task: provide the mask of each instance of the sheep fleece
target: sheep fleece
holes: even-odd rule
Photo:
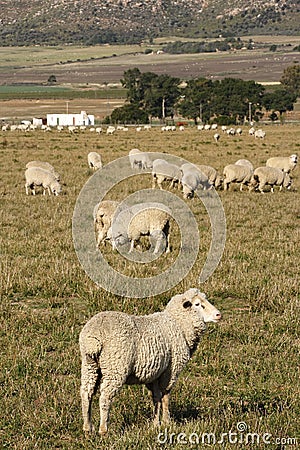
[[[151,383],[163,374],[166,378],[166,390],[171,389],[185,365],[190,359],[192,350],[197,344],[205,328],[204,322],[200,320],[197,325],[198,329],[193,329],[193,336],[189,338],[183,331],[179,321],[165,311],[146,316],[131,316],[121,312],[109,311],[99,313],[90,320],[83,329],[80,335],[80,343],[83,354],[90,355],[93,359],[98,361],[98,367],[101,368],[102,375],[106,374],[113,379],[119,378],[126,384]],[[190,321],[188,313],[185,321]],[[188,328],[187,324],[182,328]]]

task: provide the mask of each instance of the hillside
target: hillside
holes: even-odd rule
[[[90,45],[105,43],[129,43],[140,42],[147,39],[151,44],[152,38],[174,34],[178,36],[194,38],[254,34],[299,34],[300,8],[298,0],[162,0],[91,0],[87,2],[82,0],[7,0],[2,0],[0,11],[0,46],[17,45],[48,44],[52,45],[72,43]]]

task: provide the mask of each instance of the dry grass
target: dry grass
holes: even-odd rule
[[[130,313],[145,314],[162,309],[172,294],[196,284],[210,241],[209,221],[202,205],[195,199],[189,203],[199,224],[201,239],[199,257],[188,276],[169,292],[147,299],[128,299],[115,296],[98,288],[87,276],[77,260],[72,241],[72,216],[77,196],[91,174],[87,166],[87,153],[93,150],[101,152],[104,164],[126,155],[131,148],[175,154],[196,163],[209,163],[221,171],[226,164],[241,158],[248,158],[257,166],[264,164],[268,157],[299,152],[299,126],[266,126],[266,141],[257,141],[247,135],[246,129],[241,137],[222,136],[218,145],[213,141],[212,134],[189,129],[181,133],[162,133],[159,129],[138,133],[134,129],[111,136],[93,134],[88,132],[76,135],[37,132],[25,134],[0,133],[1,188],[0,193],[2,226],[1,243],[1,389],[2,409],[0,433],[1,448],[16,449],[119,449],[197,448],[193,445],[180,443],[179,433],[191,434],[214,433],[219,441],[222,433],[235,432],[238,422],[246,422],[249,432],[272,435],[270,448],[283,448],[275,439],[298,438],[299,422],[299,277],[297,269],[299,261],[300,178],[298,167],[295,172],[293,191],[262,195],[234,190],[219,193],[225,210],[227,223],[227,240],[224,254],[216,271],[201,287],[224,314],[220,326],[212,325],[195,355],[180,377],[171,397],[172,422],[167,431],[168,436],[165,444],[158,443],[158,431],[151,427],[151,403],[145,389],[137,386],[124,388],[116,400],[112,410],[109,436],[102,440],[96,435],[87,441],[83,438],[79,392],[80,366],[78,335],[83,324],[97,311],[114,308]],[[46,159],[59,170],[65,183],[63,195],[59,197],[25,196],[24,171],[26,162],[32,159]],[[134,183],[115,192],[120,195],[144,187],[150,180],[146,176],[136,177]],[[225,444],[217,443],[211,447],[218,449],[245,448],[247,444],[231,444],[226,436]],[[95,422],[100,417],[95,403]],[[263,448],[265,444],[259,443],[252,448]]]

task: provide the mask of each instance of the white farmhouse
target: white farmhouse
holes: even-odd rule
[[[47,125],[51,127],[62,126],[83,126],[83,125],[87,126],[94,125],[94,115],[88,115],[85,111],[81,111],[81,113],[79,114],[47,114]]]

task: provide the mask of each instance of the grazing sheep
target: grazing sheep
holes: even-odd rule
[[[253,172],[249,167],[241,165],[231,164],[225,167],[223,171],[224,179],[224,190],[228,190],[230,183],[234,182],[236,183],[240,183],[240,191],[244,190],[243,189],[243,185],[249,185]]]
[[[106,129],[106,134],[110,134],[111,135],[115,133],[116,129],[114,126],[108,126],[107,131]]]
[[[97,170],[102,168],[102,161],[101,156],[99,153],[95,152],[89,152],[88,155],[88,164],[89,168],[94,169],[92,170]]]
[[[260,138],[260,139],[264,139],[266,135],[265,131],[261,130],[263,129],[259,129],[255,131],[254,134],[255,139]]]
[[[289,173],[294,170],[296,166],[298,161],[298,156],[295,154],[290,155],[292,156],[286,157],[273,157],[268,159],[265,166],[278,168],[284,172]]]
[[[141,152],[138,148],[130,150],[129,154],[129,158],[132,169],[138,168],[139,169],[152,169],[152,162],[148,154],[149,153]]]
[[[197,124],[197,130],[202,131],[204,129],[204,125],[203,124],[199,124],[198,126]]]
[[[218,142],[220,138],[220,135],[217,133],[215,133],[213,137],[214,137],[215,142]]]
[[[242,130],[243,132],[242,128],[238,127],[236,130],[236,134],[238,135],[242,135]]]
[[[135,316],[115,311],[106,311],[98,313],[87,322],[80,333],[79,342],[82,362],[81,371],[81,386],[80,390],[82,406],[83,424],[83,430],[87,436],[94,431],[92,423],[92,398],[100,384],[100,422],[99,433],[103,435],[108,432],[108,420],[111,404],[114,397],[124,384],[145,384],[151,392],[154,406],[154,424],[159,426],[160,418],[160,412],[162,408],[162,423],[168,423],[170,419],[169,410],[169,395],[180,374],[197,348],[208,322],[218,322],[221,318],[221,314],[207,299],[206,295],[194,287],[181,294],[175,295],[168,303],[163,311],[149,315]]]
[[[216,169],[214,167],[207,165],[196,165],[197,168],[207,177],[210,184],[217,188],[221,186],[223,181],[221,177],[218,173]]]
[[[189,198],[193,198],[194,196],[195,191],[199,188],[201,184],[200,175],[198,171],[194,170],[190,170],[185,172],[182,177],[181,184],[182,182],[183,193],[183,197],[187,199]]]
[[[29,194],[28,188],[30,188],[33,195],[35,195],[35,186],[43,186],[43,195],[47,194],[46,193],[46,188],[51,196],[51,192],[55,195],[59,195],[61,192],[61,186],[54,175],[54,174],[44,169],[37,167],[31,167],[26,169],[25,174],[25,178],[26,182],[25,184],[26,194]]]
[[[252,136],[255,134],[255,128],[253,127],[251,127],[248,132],[249,135]]]
[[[55,171],[55,168],[49,163],[45,161],[44,161],[32,160],[34,161],[30,161],[26,164],[26,168],[37,167],[37,168],[41,168],[50,172],[54,175],[57,181],[60,181],[60,177],[59,173]]]
[[[252,171],[254,170],[254,166],[253,165],[249,160],[245,159],[240,159],[234,163],[237,165],[240,165],[249,167]]]
[[[200,166],[194,165],[190,163],[185,163],[180,167],[182,174],[182,178],[190,172],[194,172],[196,174],[196,178],[194,177],[186,176],[184,180],[186,187],[183,189],[184,193],[184,197],[187,198],[185,194],[188,194],[188,197],[193,197],[195,191],[199,186],[204,190],[211,189],[212,185],[209,181],[207,176],[202,170],[201,172]],[[181,182],[183,184],[182,179]],[[191,190],[191,192],[188,191]]]
[[[93,212],[94,220],[96,237],[97,247],[98,247],[108,239],[108,233],[111,226],[116,211],[120,203],[118,201],[108,200],[103,200],[96,205],[94,209],[94,214]]]
[[[153,161],[152,176],[152,188],[156,188],[156,183],[161,190],[163,189],[162,182],[167,181],[171,181],[170,186],[172,189],[176,183],[178,188],[182,177],[182,173],[180,169],[177,165],[170,163],[162,159],[157,159]]]
[[[263,166],[256,169],[253,174],[251,180],[251,188],[257,188],[262,193],[264,193],[264,188],[267,184],[271,186],[271,192],[274,193],[274,187],[275,185],[280,187],[280,192],[282,189],[282,187],[289,189],[291,185],[291,180],[288,174],[277,168]]]
[[[226,132],[228,136],[232,136],[236,135],[236,131],[234,127],[233,129],[232,127],[228,129],[227,128]]]
[[[112,230],[109,231],[111,238],[113,249],[118,245],[116,244],[122,245],[130,242],[129,254],[134,250],[135,242],[139,240],[141,236],[149,236],[150,243],[155,243],[153,253],[156,254],[160,250],[163,244],[167,254],[170,250],[169,236],[171,212],[164,204],[161,209],[160,204],[154,204],[150,207],[146,207],[142,204],[137,204],[121,211],[116,218],[114,233],[114,238]]]

